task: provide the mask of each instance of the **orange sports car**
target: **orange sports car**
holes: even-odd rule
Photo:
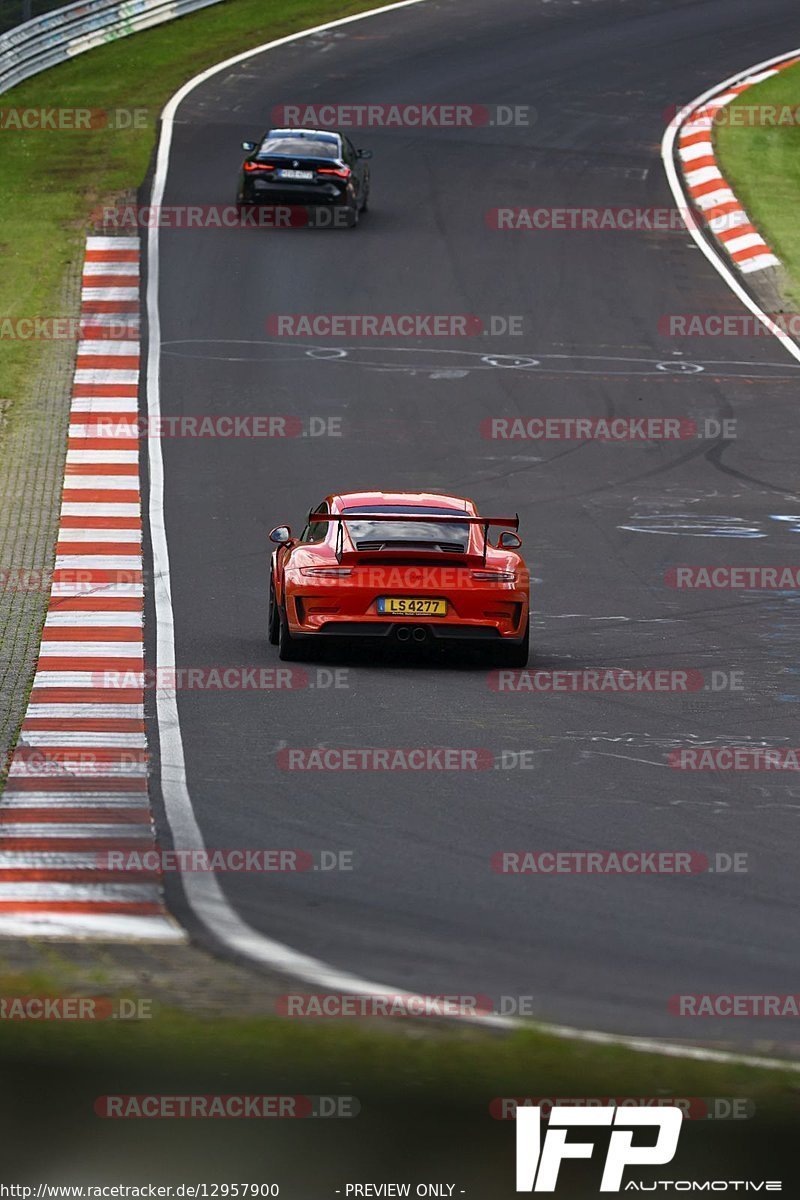
[[[405,644],[469,644],[484,648],[498,666],[525,666],[529,652],[529,577],[520,554],[519,519],[481,516],[471,499],[424,492],[366,492],[331,495],[309,513],[307,524],[298,538],[288,526],[278,526],[268,535],[277,548],[272,553],[269,589],[269,641],[278,645],[281,660],[303,659],[313,645],[334,637],[356,640],[377,639]],[[496,527],[501,529],[493,544],[488,535]]]

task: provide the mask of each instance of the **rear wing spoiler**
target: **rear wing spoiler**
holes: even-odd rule
[[[496,517],[474,516],[467,514],[384,513],[359,512],[350,514],[332,513],[323,514],[310,511],[308,515],[308,524],[325,522],[338,523],[336,550],[336,558],[340,561],[343,550],[343,536],[342,531],[345,524],[355,521],[423,523],[426,519],[439,523],[467,524],[480,526],[483,531],[482,559],[485,564],[487,554],[489,529],[498,527],[517,531],[519,527],[519,515],[515,514],[513,518],[507,517]]]

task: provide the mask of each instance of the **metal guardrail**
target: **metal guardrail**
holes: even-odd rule
[[[43,14],[0,34],[0,95],[31,76],[98,46],[216,3],[221,0],[80,0],[74,3]]]

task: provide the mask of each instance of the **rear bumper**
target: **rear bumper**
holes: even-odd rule
[[[475,642],[521,640],[504,638],[497,627],[486,625],[438,625],[422,622],[384,622],[338,621],[325,624],[315,633],[299,634],[308,638],[340,637],[386,641],[439,641],[443,642],[466,641]],[[417,636],[420,632],[424,633],[424,638]]]
[[[413,640],[445,643],[487,641],[518,643],[524,638],[529,612],[529,590],[519,582],[486,583],[468,579],[464,586],[453,587],[452,579],[439,573],[430,581],[422,576],[411,585],[400,586],[388,569],[381,567],[377,581],[368,568],[362,571],[357,568],[340,582],[323,576],[314,578],[297,571],[286,572],[284,602],[291,635],[327,638],[348,637],[353,639],[404,640],[409,632]],[[378,612],[378,598],[388,596],[446,600],[447,612],[439,617],[423,613],[385,615]]]
[[[242,182],[240,186],[241,193],[245,202],[254,204],[311,206],[318,205],[346,205],[350,202],[347,190],[330,183],[314,185],[309,187],[288,185],[280,182],[255,182],[248,180]]]

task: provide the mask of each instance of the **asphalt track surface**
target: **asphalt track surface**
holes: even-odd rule
[[[795,844],[800,788],[787,773],[678,772],[666,765],[669,750],[691,744],[792,746],[797,740],[797,595],[668,589],[663,575],[672,564],[792,564],[800,546],[796,365],[772,337],[672,339],[658,332],[664,314],[745,311],[685,233],[497,232],[483,218],[494,206],[673,206],[658,152],[667,113],[733,72],[797,44],[795,0],[432,1],[273,50],[212,77],[180,105],[164,204],[227,204],[233,199],[242,139],[264,130],[273,105],[296,102],[423,102],[534,105],[537,120],[528,127],[354,131],[354,142],[374,149],[372,207],[356,231],[161,231],[162,404],[164,416],[278,414],[341,419],[341,437],[165,439],[166,507],[178,666],[278,666],[276,650],[266,643],[267,531],[281,521],[299,528],[308,509],[328,492],[363,488],[438,489],[473,496],[483,512],[518,512],[532,574],[535,668],[648,667],[742,672],[743,691],[653,696],[497,694],[481,662],[328,652],[318,666],[348,668],[348,688],[280,691],[178,691],[190,793],[207,846],[352,849],[354,872],[223,876],[224,891],[240,915],[259,931],[360,976],[428,993],[532,996],[537,1017],[607,1031],[749,1045],[768,1037],[791,1053],[791,1021],[690,1021],[669,1015],[671,994],[791,992],[800,948]],[[489,869],[493,852],[517,848],[745,851],[749,873],[682,877],[502,876]],[[736,417],[736,439],[617,445],[485,440],[478,427],[487,416]],[[269,313],[497,313],[522,316],[524,335],[433,340],[280,339],[265,332]],[[467,772],[285,772],[276,763],[279,748],[444,746],[533,751],[534,768]],[[539,365],[489,365],[483,355],[528,356]],[[167,895],[192,926],[174,877]]]

